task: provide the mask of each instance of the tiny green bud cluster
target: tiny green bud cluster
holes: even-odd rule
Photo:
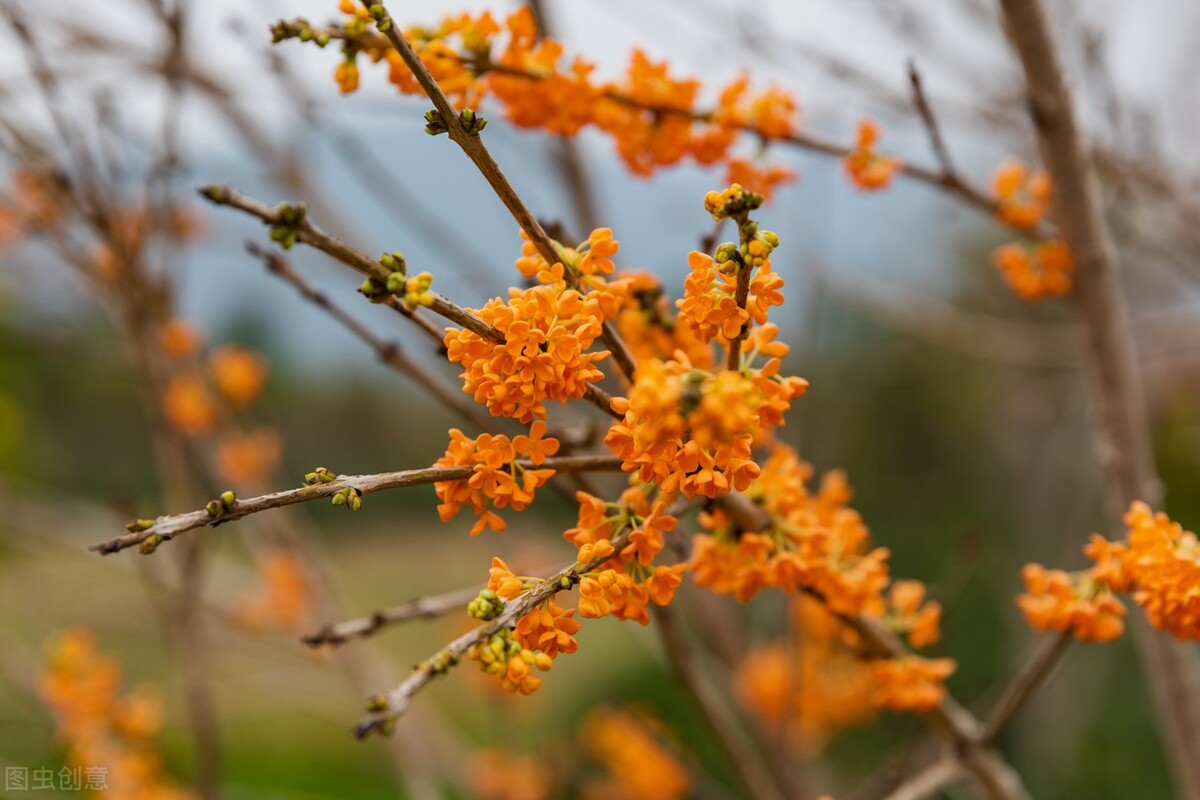
[[[424,130],[428,135],[437,135],[449,132],[448,126],[440,111],[436,109],[431,109],[423,115],[426,122]]]
[[[328,32],[314,29],[309,21],[304,18],[297,18],[293,20],[280,20],[273,24],[270,29],[273,43],[277,43],[294,38],[304,42],[315,42],[318,46],[323,48],[329,44],[330,36]]]
[[[306,218],[307,211],[305,203],[290,204],[283,203],[276,207],[276,221],[269,229],[269,239],[278,242],[283,249],[290,249],[297,241],[299,229],[303,226]]]
[[[743,218],[751,211],[760,207],[764,201],[763,195],[744,189],[740,184],[734,183],[725,190],[708,192],[704,199],[705,208],[716,221],[720,221],[728,217]]]
[[[335,492],[332,496],[331,501],[334,506],[344,506],[353,511],[357,511],[361,509],[362,505],[362,494],[360,490],[352,487],[346,487]]]
[[[314,485],[331,483],[337,479],[337,474],[324,467],[317,467],[312,471],[305,474],[304,479],[305,485]]]
[[[231,490],[226,490],[220,494],[218,498],[210,501],[206,504],[205,509],[209,516],[215,518],[219,518],[232,511],[237,507],[237,499],[235,493]]]
[[[496,618],[504,610],[504,603],[491,589],[483,589],[477,597],[470,601],[467,607],[468,614],[473,618],[486,621]]]
[[[464,130],[468,135],[477,136],[486,126],[489,120],[477,114],[473,109],[468,108],[460,112],[459,118]]]

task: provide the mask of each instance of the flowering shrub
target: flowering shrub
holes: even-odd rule
[[[786,796],[790,776],[752,747],[729,703],[740,704],[757,734],[779,733],[785,754],[811,755],[845,727],[867,724],[884,711],[917,716],[947,744],[944,762],[1002,798],[1027,796],[996,740],[1071,640],[1112,643],[1125,630],[1127,594],[1153,627],[1184,641],[1200,640],[1200,547],[1195,536],[1136,498],[1129,507],[1123,540],[1093,536],[1082,551],[1093,565],[1076,573],[1027,564],[1017,605],[1033,629],[1056,634],[982,720],[954,699],[948,686],[958,664],[936,653],[942,639],[940,590],[893,574],[892,552],[874,541],[842,470],[817,473],[784,438],[788,413],[805,401],[810,382],[795,373],[780,328],[790,289],[771,261],[790,246],[769,202],[796,174],[768,159],[782,147],[800,147],[837,157],[852,186],[875,193],[906,177],[942,188],[1022,237],[993,251],[993,262],[1011,291],[1026,302],[1063,297],[1083,307],[1073,251],[1091,265],[1107,249],[1058,221],[1050,175],[1015,160],[1003,163],[986,192],[953,169],[914,74],[918,100],[943,166],[939,173],[887,152],[879,124],[864,118],[851,143],[823,142],[803,131],[797,99],[777,86],[754,89],[748,75],[711,88],[636,49],[622,74],[605,79],[593,64],[539,31],[527,5],[500,19],[485,10],[401,29],[381,3],[341,0],[339,23],[280,20],[272,36],[341,50],[332,75],[340,93],[356,92],[373,64],[401,94],[429,98],[424,130],[458,145],[512,215],[523,239],[509,280],[476,309],[444,296],[436,265],[418,273],[398,250],[374,257],[322,231],[303,204],[266,205],[223,185],[204,187],[204,199],[259,219],[282,252],[303,244],[358,272],[360,294],[430,338],[459,376],[452,386],[364,328],[293,272],[282,253],[251,246],[251,253],[462,418],[436,461],[388,473],[345,474],[314,467],[299,485],[274,491],[283,444],[275,429],[247,421],[272,376],[265,357],[235,344],[213,347],[169,305],[167,286],[149,265],[153,242],[184,246],[198,231],[186,213],[126,202],[93,214],[52,169],[18,171],[0,211],[0,241],[57,236],[74,224],[91,232],[75,264],[124,321],[157,428],[162,470],[184,470],[211,498],[196,510],[128,521],[126,533],[94,546],[103,555],[134,548],[149,556],[186,533],[314,500],[359,513],[372,492],[429,485],[449,536],[461,532],[464,507],[474,518],[467,534],[486,542],[553,490],[570,501],[573,526],[561,531],[560,569],[521,575],[519,561],[490,552],[468,596],[433,597],[327,626],[303,638],[310,646],[332,648],[410,618],[464,611],[472,626],[415,665],[393,688],[370,698],[356,735],[391,734],[426,686],[470,660],[486,684],[521,702],[561,674],[560,655],[577,664],[590,657],[589,630],[603,617],[657,627],[677,672],[750,797]],[[643,178],[681,163],[724,169],[718,187],[695,199],[695,216],[715,231],[696,251],[678,246],[674,258],[687,275],[677,287],[624,264],[617,232],[600,226],[581,239],[547,231],[492,157],[484,134],[493,108],[515,126],[567,138],[591,128],[610,138],[624,167]],[[697,767],[664,726],[643,714],[601,709],[580,727],[581,749],[594,764],[577,774],[495,743],[473,755],[470,782],[481,798],[549,797],[552,787],[584,797],[680,799],[697,793]],[[93,747],[129,754],[130,772],[165,797],[180,796],[161,775],[149,742],[158,727],[156,706],[138,697],[118,697],[116,665],[96,655],[88,635],[72,632],[55,645],[41,693],[58,718],[71,762],[87,760]],[[228,611],[244,627],[307,631],[330,606],[301,538],[277,531],[254,555],[255,577]],[[780,596],[787,609],[787,639],[726,648],[715,690],[681,619],[719,650],[699,605],[717,595],[745,605],[764,594]],[[1098,352],[1108,340],[1092,315],[1089,344]],[[571,410],[587,429],[581,436],[558,420]],[[1096,375],[1118,379],[1129,371],[1101,362]],[[1118,474],[1122,504],[1136,483]]]

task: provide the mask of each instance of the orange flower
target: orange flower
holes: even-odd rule
[[[165,390],[163,401],[165,414],[168,421],[176,430],[191,436],[200,436],[211,432],[217,422],[217,408],[204,382],[195,375],[185,374],[170,379]]]
[[[1054,240],[1037,244],[1031,249],[1019,243],[1011,243],[997,248],[992,255],[992,261],[1010,287],[1018,296],[1027,301],[1037,301],[1049,296],[1062,296],[1070,293],[1072,286],[1071,275],[1074,268],[1074,262],[1070,251],[1064,243]]]
[[[527,468],[515,462],[523,455],[536,464],[544,463],[546,455],[556,453],[560,444],[553,438],[544,438],[546,424],[540,420],[533,423],[528,436],[520,435],[511,440],[505,435],[482,434],[471,440],[458,429],[450,429],[451,442],[444,456],[434,464],[440,467],[473,465],[474,471],[469,479],[436,482],[435,490],[441,502],[437,508],[443,522],[454,518],[463,505],[470,503],[479,519],[471,530],[472,537],[488,527],[495,531],[503,531],[507,523],[490,509],[512,506],[514,511],[522,511],[534,498],[534,491],[543,485],[555,474],[555,470]]]
[[[578,610],[580,616],[587,618],[598,618],[610,614],[631,583],[630,577],[613,569],[607,569],[594,573],[589,573],[581,577],[578,589],[579,593]]]
[[[581,628],[580,623],[572,618],[576,610],[562,608],[550,601],[545,607],[537,608],[523,616],[517,623],[514,630],[514,638],[524,647],[531,650],[540,650],[553,659],[560,653],[571,654],[577,650],[578,645],[573,635]]]
[[[1051,186],[1048,178],[1043,172],[1033,173],[1025,163],[1015,159],[1004,162],[993,176],[993,188],[997,204],[996,216],[1005,223],[1021,230],[1031,230],[1046,216],[1051,200]]]
[[[493,557],[492,565],[489,571],[489,581],[486,588],[493,590],[500,598],[507,600],[515,598],[525,591],[525,581],[513,573],[506,563],[498,557]]]
[[[597,709],[585,720],[581,734],[586,751],[606,768],[606,776],[587,785],[583,797],[610,800],[675,800],[688,796],[691,790],[691,780],[686,770],[658,740],[663,730],[647,718],[612,709]]]
[[[799,595],[793,600],[789,617],[792,629],[789,645],[775,643],[749,651],[736,669],[733,685],[738,700],[775,730],[784,729],[794,745],[805,751],[817,750],[837,731],[869,720],[875,708],[873,701],[874,679],[871,669],[846,642],[843,625],[815,600]]]
[[[855,148],[844,158],[843,165],[850,178],[861,190],[870,191],[881,189],[889,185],[894,175],[900,168],[900,162],[895,158],[881,154],[874,147],[880,136],[880,130],[876,124],[868,120],[859,121]]]
[[[66,767],[75,770],[99,767],[104,769],[107,792],[116,797],[156,798],[162,800],[190,800],[194,795],[175,786],[163,770],[163,763],[154,741],[162,725],[161,701],[157,690],[151,686],[138,687],[123,696],[120,692],[121,674],[117,662],[97,652],[92,634],[82,628],[60,634],[49,645],[48,664],[38,680],[38,694],[53,713],[66,751]]]
[[[876,684],[874,701],[878,706],[892,710],[922,713],[933,709],[945,698],[946,692],[943,682],[956,670],[955,661],[946,658],[930,659],[911,656],[902,658],[874,661],[871,665]]]
[[[585,297],[573,289],[543,284],[523,291],[512,289],[508,303],[493,299],[475,313],[502,333],[506,341],[499,345],[468,330],[448,329],[445,339],[450,362],[462,364],[463,390],[485,405],[493,415],[512,417],[522,422],[545,418],[545,400],[564,402],[584,396],[588,385],[604,378],[595,364],[609,355],[607,351],[586,352],[600,335],[605,317],[600,305],[603,292],[591,291]]]
[[[263,556],[258,562],[258,572],[262,585],[259,591],[242,597],[235,604],[235,618],[247,627],[258,628],[270,625],[282,630],[298,630],[310,624],[312,614],[311,591],[306,571],[301,561],[293,554],[284,550],[274,550]]]
[[[258,397],[266,383],[267,369],[265,360],[260,356],[248,350],[232,345],[228,345],[215,350],[209,358],[209,370],[216,388],[234,408],[245,408]]]
[[[201,336],[193,325],[181,319],[176,318],[167,321],[160,330],[159,335],[160,346],[164,354],[173,358],[186,358],[194,355],[198,350]]]
[[[252,486],[262,483],[270,471],[278,465],[282,449],[281,439],[276,431],[270,428],[261,428],[245,433],[234,432],[223,435],[217,443],[216,457],[217,469],[228,482],[236,486]]]
[[[342,94],[349,94],[358,90],[360,81],[360,75],[355,57],[351,55],[336,66],[334,73],[334,78]]]
[[[552,796],[555,784],[553,771],[546,761],[532,755],[519,755],[496,748],[489,748],[472,755],[469,768],[470,783],[474,796],[482,800],[547,800]]]

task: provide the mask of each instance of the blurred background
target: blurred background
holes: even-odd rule
[[[206,546],[98,558],[86,546],[118,534],[125,519],[202,506],[206,481],[171,487],[154,431],[163,424],[147,397],[120,292],[88,281],[68,261],[70,235],[22,236],[18,225],[0,229],[0,722],[0,766],[60,769],[67,759],[61,726],[46,698],[46,675],[86,645],[61,633],[85,627],[120,668],[120,686],[157,685],[163,714],[155,742],[165,784],[198,788],[196,717],[216,728],[221,797],[487,797],[488,747],[535,758],[527,770],[564,797],[607,764],[586,741],[596,707],[628,708],[670,756],[696,773],[695,796],[736,796],[729,769],[664,662],[654,630],[606,619],[584,625],[578,655],[560,660],[533,698],[500,697],[468,666],[428,689],[391,742],[356,742],[347,734],[368,694],[386,689],[471,621],[463,613],[409,623],[330,653],[307,650],[297,637],[333,620],[481,583],[494,553],[534,571],[563,561],[562,533],[574,511],[550,493],[502,534],[468,538],[469,519],[439,523],[430,486],[370,496],[357,516],[319,503],[188,535]],[[7,204],[36,193],[23,176],[50,166],[66,182],[80,165],[72,135],[116,167],[104,174],[115,199],[148,191],[154,207],[187,221],[187,236],[143,253],[149,303],[195,342],[198,360],[239,355],[256,399],[220,412],[247,433],[236,444],[215,440],[208,455],[243,477],[222,481],[245,495],[291,486],[316,465],[357,474],[427,465],[443,453],[454,415],[244,251],[247,240],[270,245],[256,221],[200,203],[194,187],[223,182],[266,202],[306,201],[313,221],[369,253],[398,249],[460,305],[476,307],[514,282],[520,239],[510,217],[458,149],[421,131],[427,102],[398,94],[381,69],[364,65],[361,91],[343,98],[331,76],[340,56],[292,42],[270,45],[269,25],[279,17],[335,20],[335,0],[38,2],[0,1],[0,108]],[[1013,236],[953,198],[903,178],[885,193],[856,192],[836,158],[775,146],[771,157],[799,174],[759,215],[784,243],[773,260],[789,301],[774,317],[793,350],[785,369],[811,381],[782,434],[819,473],[844,468],[875,541],[892,549],[894,574],[924,580],[947,609],[939,652],[959,661],[949,688],[969,706],[983,708],[1035,642],[1013,603],[1026,561],[1080,567],[1079,548],[1091,531],[1106,532],[1077,332],[1065,301],[1024,304],[1007,291],[988,254]],[[981,187],[1007,155],[1037,161],[1015,64],[991,3],[757,2],[539,2],[547,32],[617,77],[634,46],[715,88],[745,70],[796,94],[806,131],[847,144],[862,117],[880,122],[885,150],[912,164],[936,163],[909,91],[908,62],[918,66],[959,171]],[[1200,8],[1167,0],[1135,4],[1051,0],[1050,7],[1119,242],[1170,515],[1191,530],[1200,524],[1200,152],[1194,147]],[[572,232],[607,225],[621,243],[617,269],[650,269],[678,296],[689,252],[712,230],[699,199],[724,176],[688,163],[642,180],[625,172],[606,137],[587,130],[571,142],[512,127],[486,105],[488,145],[534,212]],[[1000,742],[1037,797],[1169,797],[1173,789],[1130,637],[1114,645],[1077,647]],[[796,754],[805,795],[873,796],[868,777],[925,747],[920,721],[884,715],[810,742]],[[430,372],[449,381],[455,373],[404,321],[357,296],[355,275],[301,247],[288,254],[298,274]],[[766,595],[745,608],[721,602],[752,649],[785,635],[783,600]],[[400,24],[429,24],[463,9],[508,14],[515,3],[435,2],[392,6]],[[571,160],[583,171],[584,200],[566,177]],[[290,567],[296,541],[304,542],[305,568]],[[552,423],[579,425],[555,408]]]

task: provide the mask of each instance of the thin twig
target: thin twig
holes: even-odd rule
[[[223,511],[216,518],[204,509],[180,514],[159,516],[145,530],[135,531],[91,547],[93,551],[106,555],[136,546],[153,536],[161,537],[161,541],[167,541],[184,532],[208,526],[213,527],[257,513],[273,509],[326,498],[344,489],[354,489],[363,495],[385,490],[469,478],[475,469],[469,466],[433,467],[385,473],[341,476],[330,482],[284,490],[236,502],[231,509]],[[582,455],[547,459],[538,466],[525,459],[513,462],[524,468],[552,469],[560,472],[616,470],[621,468],[620,458],[604,455]]]
[[[337,305],[326,295],[311,285],[291,267],[286,258],[274,251],[263,248],[249,241],[246,245],[247,251],[261,260],[271,274],[291,285],[307,300],[323,310],[373,350],[381,361],[410,378],[441,402],[481,430],[487,430],[489,421],[478,405],[471,401],[461,392],[447,386],[406,354],[399,343],[382,340],[355,317]]]
[[[996,703],[985,725],[980,741],[986,744],[993,744],[1050,674],[1072,642],[1072,635],[1068,632],[1045,637],[1006,688],[1003,695]]]
[[[455,108],[407,40],[390,18],[383,4],[376,3],[383,12],[378,24],[388,41],[411,71],[443,119],[450,137],[473,162],[548,264],[563,261],[559,249],[518,195],[488,150],[477,132],[468,131]],[[631,353],[609,321],[603,322],[601,339],[612,354],[614,361],[627,380],[633,380],[635,364]],[[579,279],[570,268],[563,273],[572,286],[579,288]]]
[[[473,646],[484,641],[502,629],[514,627],[519,619],[533,609],[548,601],[560,592],[579,584],[580,576],[595,569],[608,557],[596,558],[587,564],[571,564],[539,583],[533,588],[507,603],[500,615],[462,635],[445,646],[432,656],[415,667],[412,674],[389,693],[378,698],[378,709],[362,720],[354,729],[355,737],[362,738],[376,731],[386,731],[392,721],[407,712],[413,698],[434,679],[462,660]],[[678,501],[667,508],[667,513],[676,516],[681,515],[697,504],[695,501]],[[613,538],[612,543],[618,551],[626,544],[631,531],[627,529]]]
[[[923,83],[915,62],[911,59],[908,63],[908,74],[912,91],[913,101],[929,136],[930,142],[936,158],[941,168],[941,174],[947,178],[953,178],[957,174],[939,125],[924,91]]]
[[[923,800],[959,779],[965,771],[956,758],[950,757],[937,761],[907,778],[886,796],[885,800]]]
[[[668,660],[677,676],[716,739],[747,796],[759,800],[783,800],[785,794],[752,746],[751,741],[718,689],[703,671],[699,661],[699,654],[689,644],[675,607],[656,608],[654,619]]]
[[[363,274],[384,283],[391,273],[383,264],[319,229],[306,219],[295,225],[296,240],[324,253]],[[223,185],[208,185],[199,190],[200,194],[211,202],[248,213],[268,225],[280,225],[282,221],[278,210]],[[502,332],[468,310],[439,294],[433,293],[430,310],[494,343],[503,344],[507,340]],[[588,384],[582,397],[607,414],[616,418],[621,417],[611,407],[611,396],[594,385]],[[395,297],[388,297],[387,303],[410,319],[418,323],[441,344],[442,336],[430,322],[416,313],[406,310]]]
[[[997,217],[997,200],[986,192],[970,184],[957,173],[901,162],[897,171],[906,177],[938,188],[990,217],[999,224],[1008,225]],[[604,99],[661,116],[683,117],[697,123],[712,123],[716,117],[712,110],[697,111],[671,106],[648,104],[615,90],[606,90],[601,93]],[[836,158],[844,158],[853,152],[854,147],[804,132],[794,132],[785,136],[771,138],[766,140]],[[492,72],[533,81],[543,80],[547,75],[535,71],[498,64],[486,58],[459,55],[459,60],[479,74]],[[332,38],[350,40],[365,48],[378,49],[384,45],[384,38],[372,33],[349,35],[343,27],[334,25],[319,30]],[[1041,238],[1049,238],[1052,233],[1050,226],[1043,224],[1032,230],[1016,229],[1023,234],[1032,234]],[[762,138],[761,130],[750,124],[728,126],[733,129]]]
[[[735,293],[735,302],[739,309],[745,310],[748,298],[751,275],[753,269],[750,263],[742,261],[739,266],[736,280]],[[738,336],[728,342],[727,369],[736,372],[741,371],[741,355],[742,343],[750,328],[749,318],[743,325],[739,332]]]
[[[406,603],[376,611],[369,615],[326,625],[313,633],[301,637],[301,642],[311,647],[330,646],[339,646],[353,639],[372,636],[384,627],[411,620],[438,616],[456,610],[463,610],[468,602],[478,596],[479,588],[475,586],[438,595],[422,597]]]

